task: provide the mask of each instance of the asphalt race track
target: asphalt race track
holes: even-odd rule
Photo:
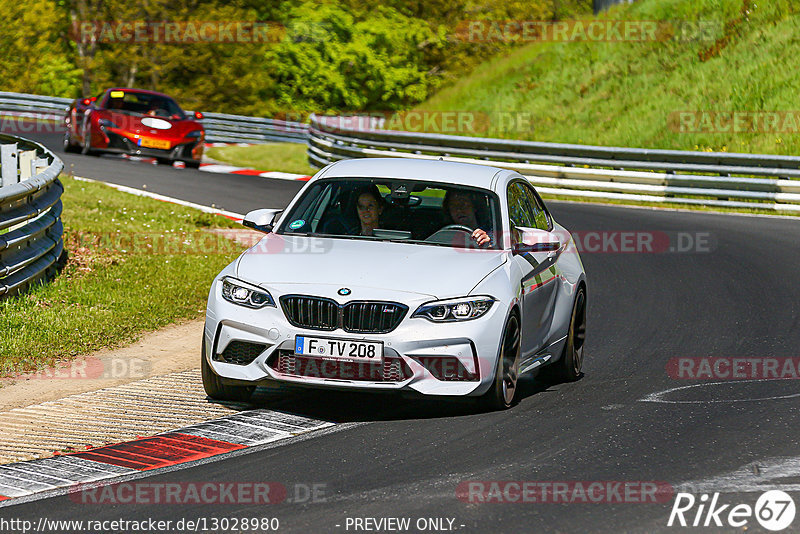
[[[556,220],[580,234],[629,231],[668,237],[692,250],[653,253],[585,252],[581,254],[589,277],[589,309],[585,374],[576,384],[550,384],[529,379],[522,384],[524,397],[516,408],[503,412],[480,413],[469,403],[445,403],[339,393],[313,393],[282,400],[281,407],[302,415],[344,423],[327,432],[184,469],[157,473],[139,482],[275,481],[291,489],[323,484],[325,497],[271,505],[80,504],[66,495],[0,508],[0,518],[98,520],[221,517],[252,518],[277,517],[283,532],[356,532],[355,518],[406,517],[413,527],[419,518],[448,518],[459,532],[670,532],[680,527],[667,527],[674,496],[661,503],[467,503],[456,497],[458,484],[468,481],[536,481],[540,482],[661,481],[675,488],[700,488],[695,494],[720,492],[721,503],[754,505],[761,492],[781,483],[800,490],[800,413],[798,380],[729,381],[674,379],[666,371],[669,360],[684,357],[756,358],[797,358],[800,344],[800,290],[796,281],[800,264],[800,220],[667,211],[550,202]],[[281,207],[303,184],[287,181],[219,174],[62,153],[58,134],[31,135],[54,149],[76,175],[131,186],[240,213],[259,207]],[[765,531],[752,517],[747,531]],[[659,395],[664,390],[693,386]],[[686,517],[694,520],[696,506]]]

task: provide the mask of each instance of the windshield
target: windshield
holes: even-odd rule
[[[185,119],[185,114],[174,100],[165,96],[146,93],[132,92],[117,90],[111,90],[103,106],[111,110],[126,113],[133,113],[164,118],[181,119]]]
[[[468,248],[498,248],[499,206],[496,195],[487,190],[413,180],[377,179],[350,179],[320,180],[310,187],[288,213],[276,233],[318,235],[356,239],[409,242],[433,245]],[[478,245],[473,235],[478,228],[490,236],[490,242]]]

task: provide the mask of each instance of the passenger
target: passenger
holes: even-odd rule
[[[360,225],[358,235],[367,236],[372,236],[374,229],[378,228],[380,221],[380,217],[384,210],[385,206],[384,200],[375,184],[358,189],[356,197],[356,209]]]
[[[465,191],[460,191],[448,190],[443,201],[443,208],[447,219],[451,220],[453,224],[463,226],[471,230],[471,237],[478,246],[482,246],[490,243],[491,239],[488,233],[482,227],[491,229],[491,225],[485,223],[481,224],[478,220],[478,209],[479,202],[472,193]]]

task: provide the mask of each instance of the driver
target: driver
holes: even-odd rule
[[[478,202],[473,194],[466,191],[448,190],[443,201],[443,207],[446,217],[452,220],[452,224],[464,226],[472,230],[471,237],[478,246],[482,246],[490,243],[491,239],[487,232],[480,226],[489,227],[489,225],[479,223],[477,211]]]
[[[366,236],[372,236],[374,229],[378,227],[380,222],[380,217],[385,207],[383,198],[380,193],[378,188],[374,184],[364,187],[356,191],[356,210],[360,225],[359,235]]]

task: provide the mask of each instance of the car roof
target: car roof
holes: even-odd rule
[[[493,179],[499,172],[511,172],[506,170],[494,167],[475,164],[462,163],[439,160],[428,160],[404,158],[367,158],[359,159],[340,160],[327,168],[320,178],[355,177],[386,178],[404,178],[491,189]]]

